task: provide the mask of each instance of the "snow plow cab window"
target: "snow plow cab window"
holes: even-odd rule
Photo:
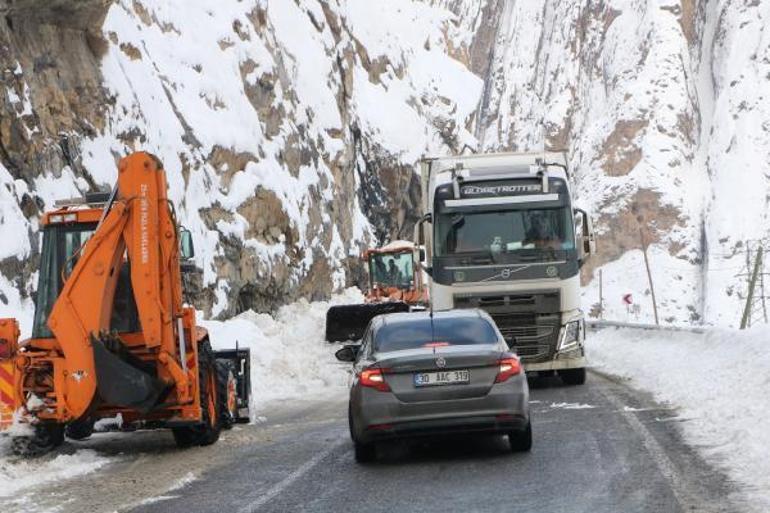
[[[480,317],[446,317],[434,316],[431,327],[431,318],[426,316],[417,319],[389,320],[378,329],[374,336],[375,352],[386,352],[429,347],[433,344],[440,345],[474,345],[495,344],[499,341],[496,331],[488,321]]]
[[[398,254],[372,254],[369,261],[370,269],[370,275],[372,283],[385,287],[395,287],[401,289],[409,289],[414,286],[413,265],[412,257],[411,253],[402,253]]]

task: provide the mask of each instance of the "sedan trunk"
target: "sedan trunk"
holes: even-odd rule
[[[456,346],[412,349],[392,352],[380,355],[377,366],[385,370],[385,380],[397,398],[404,402],[417,402],[449,400],[482,397],[488,394],[497,374],[501,355],[499,348],[487,345],[478,346]],[[438,384],[445,380],[460,381],[447,384]],[[428,377],[431,380],[427,384],[423,383]],[[442,376],[435,373],[447,373]]]

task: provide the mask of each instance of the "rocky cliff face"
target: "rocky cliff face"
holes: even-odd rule
[[[101,27],[107,11],[105,0],[83,0],[78,2],[0,1],[0,95],[0,230],[3,242],[0,246],[0,305],[7,308],[6,315],[14,315],[22,308],[28,318],[29,297],[36,284],[34,279],[38,253],[37,222],[40,213],[57,197],[96,187],[93,177],[82,167],[79,150],[82,139],[96,136],[105,129],[109,104],[99,67],[108,45],[101,35]]]
[[[745,278],[735,276],[745,270],[745,241],[767,238],[768,177],[764,170],[770,162],[770,134],[767,102],[770,5],[766,2],[695,1],[641,2],[619,0],[562,2],[542,1],[506,2],[497,9],[498,26],[492,59],[475,131],[483,149],[539,149],[566,150],[572,167],[579,204],[593,213],[599,236],[599,255],[584,270],[584,306],[598,315],[598,268],[603,268],[605,312],[609,318],[627,318],[620,296],[631,291],[641,309],[630,319],[652,320],[650,292],[641,252],[642,236],[649,249],[661,321],[737,323],[745,291]]]
[[[599,268],[603,272],[606,316],[623,318],[619,295],[633,291],[641,307],[640,321],[652,318],[641,252],[641,229],[650,251],[662,320],[735,323],[745,286],[740,278],[746,240],[765,238],[770,156],[770,114],[765,93],[770,75],[769,5],[765,2],[716,0],[634,1],[393,0],[365,2],[354,0],[222,0],[214,9],[207,2],[132,0],[0,0],[0,182],[0,220],[4,243],[0,248],[0,299],[10,314],[29,310],[38,250],[36,217],[55,200],[113,184],[116,159],[132,149],[152,150],[164,162],[181,219],[195,233],[201,274],[195,277],[197,305],[212,316],[227,316],[249,308],[265,311],[300,296],[317,298],[363,277],[356,257],[365,245],[410,235],[419,197],[412,165],[422,154],[458,152],[466,146],[487,150],[564,149],[569,155],[579,202],[596,218],[601,252],[585,270],[585,308],[597,312]]]
[[[465,43],[449,11],[406,1],[377,5],[359,2],[225,1],[212,8],[207,2],[130,0],[30,1],[0,3],[6,22],[0,30],[0,67],[3,71],[0,161],[3,233],[10,241],[0,252],[0,287],[8,312],[29,310],[37,257],[37,216],[57,199],[111,186],[116,176],[115,160],[132,149],[152,150],[164,163],[179,216],[196,237],[197,262],[204,272],[192,280],[201,292],[194,295],[197,306],[214,316],[227,316],[249,308],[264,311],[299,297],[319,298],[363,278],[358,256],[366,245],[409,235],[417,214],[418,182],[411,166],[422,153],[458,151],[472,137],[466,126],[483,82],[453,57]]]

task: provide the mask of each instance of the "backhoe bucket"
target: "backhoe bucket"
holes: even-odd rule
[[[139,410],[143,414],[149,412],[157,403],[164,388],[162,382],[145,372],[128,363],[109,351],[101,341],[92,337],[92,343],[97,380],[97,391],[102,400],[110,405],[128,407]]]
[[[410,306],[404,302],[396,301],[377,303],[333,306],[327,311],[326,320],[326,338],[327,342],[354,341],[361,339],[370,321],[378,315],[399,312],[410,312]]]

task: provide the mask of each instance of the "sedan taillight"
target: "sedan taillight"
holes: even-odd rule
[[[495,383],[499,383],[507,381],[510,378],[520,373],[522,369],[521,364],[518,358],[512,357],[514,358],[503,358],[498,361],[499,368],[498,373],[495,379]]]
[[[383,370],[378,368],[363,369],[359,375],[359,381],[362,386],[373,388],[382,392],[389,392],[391,387],[385,382]]]

